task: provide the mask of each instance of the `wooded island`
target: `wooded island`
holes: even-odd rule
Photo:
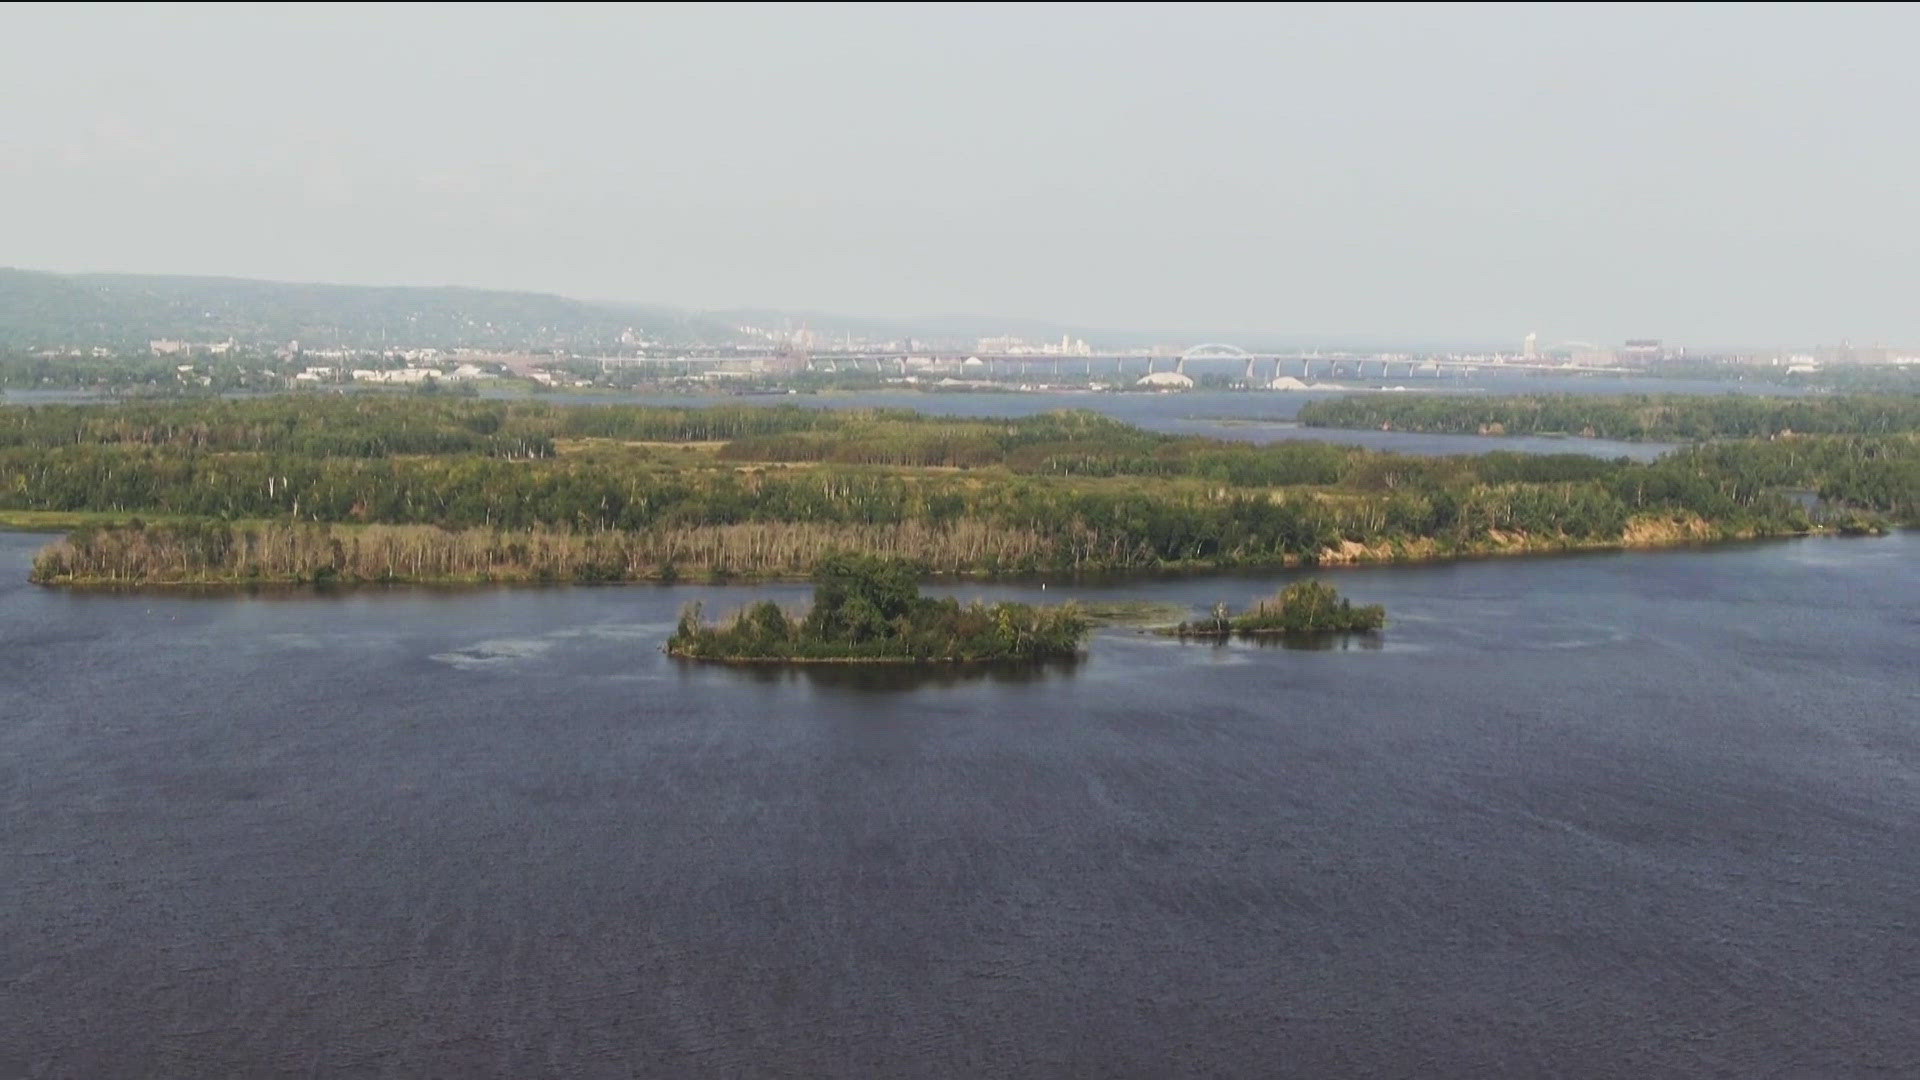
[[[922,597],[908,565],[864,556],[834,553],[822,560],[814,572],[815,591],[811,608],[792,615],[770,600],[745,608],[723,625],[705,624],[699,604],[688,606],[665,650],[681,658],[735,662],[886,662],[959,663],[1061,659],[1076,655],[1091,625],[1074,606],[1040,607],[1015,603],[961,605],[956,599]]]
[[[1207,619],[1183,621],[1165,632],[1177,637],[1223,638],[1233,636],[1276,636],[1376,632],[1386,625],[1385,609],[1379,605],[1355,606],[1325,582],[1308,580],[1290,584],[1273,597],[1258,601],[1246,611],[1234,613],[1224,604],[1217,605]]]
[[[44,583],[109,585],[460,582],[601,582],[806,576],[832,551],[907,561],[921,574],[1036,574],[1317,565],[1698,542],[1855,529],[1920,519],[1920,436],[1912,431],[1724,441],[1677,450],[1651,462],[1508,453],[1427,457],[1300,441],[1261,445],[1151,433],[1088,411],[1014,419],[946,418],[889,410],[593,405],[363,394],[0,409],[0,524],[73,528],[38,557],[33,576]]]

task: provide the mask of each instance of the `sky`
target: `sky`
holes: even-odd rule
[[[713,309],[746,306],[882,315],[979,313],[1139,330],[1248,329],[1335,341],[1474,342],[1659,339],[1701,345],[1920,343],[1920,9],[1856,7],[1305,7],[1108,6],[592,7],[13,7],[0,19],[0,265],[53,270],[209,274],[365,284],[461,284]]]

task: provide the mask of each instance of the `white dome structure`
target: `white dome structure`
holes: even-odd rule
[[[1136,386],[1168,390],[1178,390],[1191,389],[1195,385],[1193,379],[1177,371],[1151,372],[1137,380]]]
[[[1280,376],[1268,382],[1268,389],[1282,391],[1298,391],[1310,389],[1308,384],[1293,376]]]
[[[1193,379],[1184,374],[1185,357],[1183,356],[1176,362],[1174,371],[1160,372],[1154,370],[1154,361],[1150,359],[1147,373],[1135,382],[1137,386],[1161,390],[1181,390],[1192,389],[1195,384]]]

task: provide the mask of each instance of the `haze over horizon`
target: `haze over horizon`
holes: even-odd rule
[[[0,120],[0,199],[11,209],[0,264],[51,270],[195,274],[360,284],[467,285],[706,309],[757,307],[892,316],[965,313],[1134,330],[1231,329],[1374,341],[1616,340],[1643,335],[1694,344],[1920,342],[1913,242],[1920,225],[1920,144],[1903,135],[1920,80],[1909,54],[1920,14],[1869,8],[1377,8],[1061,8],[293,8],[20,8],[0,44],[0,93],[17,107]]]

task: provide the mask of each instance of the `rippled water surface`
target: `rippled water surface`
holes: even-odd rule
[[[1343,591],[1390,608],[1383,639],[1322,650],[1195,646],[1109,629],[1069,668],[933,678],[681,667],[657,651],[682,602],[727,608],[769,590],[688,586],[210,599],[46,592],[23,582],[36,537],[0,534],[0,1077],[241,1076],[1912,1076],[1920,1060],[1920,535],[1660,553],[1489,561],[1335,574]],[[963,586],[962,594],[1246,602],[1285,578],[1181,578],[1099,588]]]

